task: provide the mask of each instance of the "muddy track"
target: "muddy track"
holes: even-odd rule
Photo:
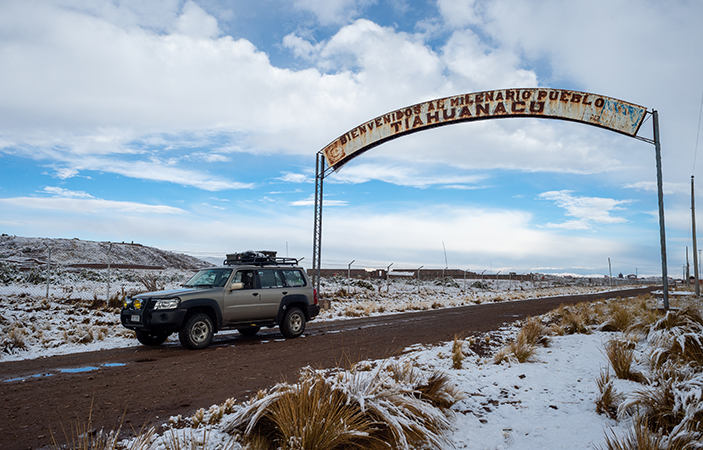
[[[406,347],[415,344],[432,344],[453,339],[455,335],[468,336],[495,330],[505,323],[547,312],[561,305],[614,297],[628,297],[651,291],[656,288],[641,288],[597,294],[566,296],[488,304],[322,323],[309,322],[305,337],[285,341],[277,329],[265,330],[255,337],[246,338],[234,333],[217,335],[210,348],[200,351],[189,351],[176,344],[148,347],[138,345],[128,348],[84,353],[25,361],[0,363],[0,449],[34,449],[51,444],[51,432],[61,444],[65,439],[61,426],[68,431],[77,417],[84,421],[92,411],[93,428],[117,429],[122,422],[122,430],[140,429],[145,423],[162,423],[171,415],[188,415],[200,408],[220,403],[231,397],[241,400],[282,380],[296,381],[300,368],[309,365],[318,368],[348,365],[352,361],[383,358],[401,354]]]

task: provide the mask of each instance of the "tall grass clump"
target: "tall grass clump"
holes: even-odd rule
[[[650,372],[649,379],[642,377],[642,386],[624,397],[618,408],[618,419],[632,418],[633,424],[628,433],[620,436],[606,436],[606,446],[608,450],[653,448],[670,450],[703,448],[703,360],[701,348],[703,337],[703,315],[699,306],[691,303],[683,305],[679,310],[671,310],[653,320],[646,308],[639,307],[644,318],[639,323],[650,323],[645,329]],[[607,349],[624,346],[621,366],[623,373],[627,374],[627,362],[630,357],[627,349],[631,344],[616,344],[614,339],[608,343]]]
[[[685,365],[692,365],[700,368],[703,364],[703,315],[700,308],[692,304],[687,304],[677,311],[668,311],[665,316],[651,326],[648,338],[654,348],[650,358],[651,365],[655,369],[667,361],[673,360]]]
[[[304,369],[297,384],[280,383],[269,391],[259,393],[225,425],[225,432],[240,434],[243,443],[253,450],[376,449],[444,448],[448,443],[445,433],[450,429],[449,407],[461,398],[461,394],[451,385],[448,375],[437,374],[427,377],[412,365],[396,364],[367,371],[350,370],[334,373]]]
[[[452,346],[452,367],[457,370],[462,368],[463,358],[464,360],[463,345],[463,339],[459,339],[459,335],[455,335],[454,340]]]
[[[618,436],[611,431],[610,435],[606,434],[605,441],[605,447],[598,447],[607,450],[675,450],[667,446],[665,437],[658,433],[653,432],[644,424],[640,418],[633,419],[633,426],[626,431],[623,435]]]
[[[556,320],[556,325],[562,334],[590,334],[591,332],[590,326],[592,321],[592,312],[587,304],[582,303],[572,306],[560,306],[553,314]]]
[[[616,419],[619,406],[623,400],[623,395],[616,392],[613,381],[608,370],[602,370],[599,377],[596,382],[599,392],[599,394],[596,400],[596,411],[600,414],[604,414],[612,419]]]
[[[524,322],[514,341],[499,350],[494,356],[494,362],[498,364],[505,362],[509,363],[514,362],[521,363],[533,361],[537,351],[538,346],[544,346],[548,345],[548,340],[549,328],[542,324],[540,320],[536,318],[527,318]]]
[[[635,361],[635,343],[618,338],[609,340],[606,344],[606,355],[611,365],[616,376],[620,379],[641,382],[644,378],[642,374],[633,370],[633,365]]]

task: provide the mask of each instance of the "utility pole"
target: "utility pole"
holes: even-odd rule
[[[694,177],[692,174],[691,179],[691,199],[692,221],[693,249],[694,264],[695,284],[695,293],[697,297],[700,297],[700,290],[699,277],[698,262],[697,239],[696,227],[695,214],[695,207],[694,184]]]

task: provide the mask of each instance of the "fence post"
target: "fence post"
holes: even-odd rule
[[[107,253],[108,258],[107,259],[108,262],[107,267],[107,292],[106,303],[110,304],[109,303],[110,299],[110,279],[111,257],[111,253],[112,245],[113,245],[110,241]]]
[[[44,244],[47,248],[49,253],[48,258],[46,282],[46,297],[48,300],[49,296],[51,272],[51,258],[52,248],[50,247],[44,242]]]

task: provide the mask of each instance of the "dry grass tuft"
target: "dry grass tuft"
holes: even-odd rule
[[[558,321],[558,325],[562,327],[564,334],[590,334],[591,331],[589,326],[591,322],[591,316],[587,305],[583,304],[578,304],[570,307],[564,306],[563,305],[555,311],[555,315]]]
[[[60,426],[66,443],[61,446],[51,430],[50,432],[51,440],[53,449],[60,450],[67,448],[71,450],[114,450],[118,448],[119,437],[121,429],[121,425],[115,430],[108,432],[101,430],[96,432],[93,428],[92,415],[93,405],[91,402],[91,407],[88,415],[88,419],[84,421],[78,418],[70,423],[70,429],[68,432],[61,423]],[[133,444],[129,449],[136,450],[145,450],[149,448],[155,431],[153,427],[148,428],[144,427],[137,435]]]
[[[630,341],[619,339],[611,339],[606,344],[606,355],[610,363],[617,378],[627,380],[638,382],[642,382],[647,379],[641,373],[633,371],[632,367],[635,361],[634,351],[635,347],[634,343]]]
[[[537,350],[535,346],[529,343],[524,335],[519,333],[515,341],[500,349],[494,356],[494,362],[497,364],[504,362],[512,363],[513,362],[521,363],[533,361]]]
[[[596,411],[600,414],[604,414],[612,419],[616,419],[619,405],[623,401],[624,397],[620,394],[616,392],[608,370],[602,370],[598,379],[596,379],[596,383],[599,390],[599,395],[596,401]]]
[[[17,323],[13,323],[6,332],[0,331],[0,351],[3,353],[12,354],[27,349],[26,334],[24,327]]]
[[[457,370],[462,368],[463,358],[464,360],[463,345],[463,339],[459,339],[459,335],[455,335],[452,347],[452,367]]]
[[[548,335],[552,332],[551,328],[546,326],[537,318],[532,318],[528,317],[524,322],[514,341],[499,350],[494,356],[494,362],[497,364],[504,362],[512,363],[513,362],[521,363],[533,361],[536,353],[538,345],[547,346],[549,342]]]
[[[672,439],[682,439],[688,436],[703,438],[703,400],[701,396],[701,389],[703,385],[703,374],[683,369],[670,361],[657,371],[651,384],[636,391],[627,398],[621,405],[619,410],[620,416],[631,412],[642,418],[643,422],[651,431],[667,434]]]
[[[654,348],[650,356],[651,367],[656,370],[668,361],[673,360],[683,365],[692,365],[696,367],[703,367],[703,317],[700,309],[697,305],[687,304],[677,311],[668,311],[665,316],[651,326],[648,338]]]
[[[668,449],[665,437],[660,434],[653,432],[637,418],[635,418],[633,427],[629,429],[627,433],[621,436],[616,436],[612,430],[610,435],[606,434],[604,450],[661,450]]]
[[[443,448],[447,443],[444,433],[449,430],[448,408],[460,398],[460,394],[450,384],[448,375],[435,374],[427,378],[411,364],[396,364],[386,367],[380,367],[370,372],[344,371],[332,374],[307,369],[303,371],[297,385],[280,383],[269,392],[259,394],[226,425],[225,430],[230,433],[241,433],[243,442],[251,448],[260,450],[287,449],[376,449]]]
[[[528,317],[525,321],[519,333],[523,335],[526,342],[534,346],[540,345],[543,346],[547,346],[549,342],[548,336],[551,330],[547,327],[537,318]]]
[[[601,326],[601,330],[607,332],[622,331],[626,331],[636,323],[636,315],[632,308],[620,301],[613,301],[608,303],[607,309],[604,313],[606,317],[604,322]]]

